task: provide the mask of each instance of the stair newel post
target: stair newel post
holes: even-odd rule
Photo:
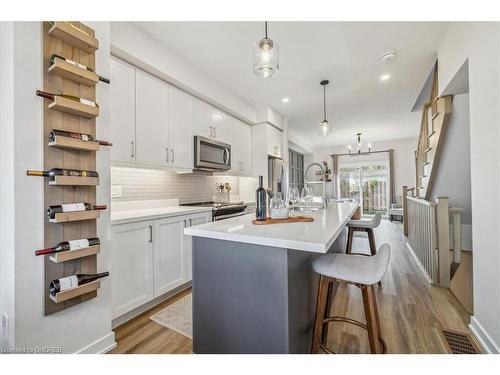
[[[435,200],[437,204],[436,211],[437,233],[438,264],[439,276],[439,285],[445,287],[450,287],[450,277],[449,240],[449,232],[450,228],[449,223],[449,197],[439,197]]]
[[[408,191],[408,186],[404,185],[403,187],[402,185],[402,199],[403,219],[403,232],[405,236],[408,236],[408,205],[407,201]]]

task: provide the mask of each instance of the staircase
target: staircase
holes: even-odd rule
[[[423,105],[421,126],[417,149],[415,154],[416,162],[416,196],[424,199],[429,200],[432,189],[432,184],[436,174],[440,153],[446,134],[446,129],[452,110],[452,96],[448,96],[438,97],[437,62],[433,71],[432,89],[429,99],[430,100]]]

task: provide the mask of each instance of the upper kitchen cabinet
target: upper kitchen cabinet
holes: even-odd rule
[[[193,168],[193,97],[190,95],[174,87],[170,86],[169,91],[169,128],[170,162],[174,167],[183,168]]]
[[[283,132],[279,130],[272,126],[268,124],[266,129],[267,135],[267,145],[268,155],[279,158],[283,158],[282,157]]]
[[[239,120],[230,116],[228,118],[227,130],[226,134],[227,134],[226,140],[231,146],[231,168],[230,172],[243,175],[250,175],[252,171],[252,135],[250,126]]]
[[[158,165],[168,165],[171,157],[170,153],[168,136],[169,134],[169,86],[164,82],[144,72],[136,70],[136,161],[141,164]]]
[[[111,61],[111,79],[113,83],[111,86],[111,129],[113,144],[111,151],[111,159],[115,161],[126,162],[134,162],[136,155],[135,132],[135,68],[123,62],[113,59]]]
[[[213,107],[199,100],[195,99],[194,102],[194,134],[209,138],[212,138],[225,143],[227,139],[226,135],[227,129],[227,118],[224,114]]]

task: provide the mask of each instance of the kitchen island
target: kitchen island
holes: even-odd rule
[[[345,225],[359,205],[349,202],[334,202],[326,209],[307,214],[314,218],[313,222],[266,225],[253,225],[253,214],[186,228],[184,233],[193,237],[193,352],[199,353],[309,353],[311,343],[315,309],[318,276],[312,271],[311,264],[315,258],[330,251],[343,252],[345,248]]]

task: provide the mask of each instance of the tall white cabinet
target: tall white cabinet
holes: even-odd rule
[[[169,160],[169,89],[168,85],[164,82],[150,75],[139,70],[136,71],[136,161],[141,164],[158,165],[167,165]]]
[[[170,85],[169,90],[169,129],[170,161],[173,166],[180,168],[193,168],[193,162],[193,97],[190,95]]]
[[[135,93],[136,95],[135,82],[136,76],[134,67],[119,60],[111,59],[111,77],[112,83],[110,87],[111,91],[111,130],[113,146],[111,149],[111,159],[115,161],[124,162],[135,162],[135,133],[136,127],[135,120],[136,116],[135,109]]]

